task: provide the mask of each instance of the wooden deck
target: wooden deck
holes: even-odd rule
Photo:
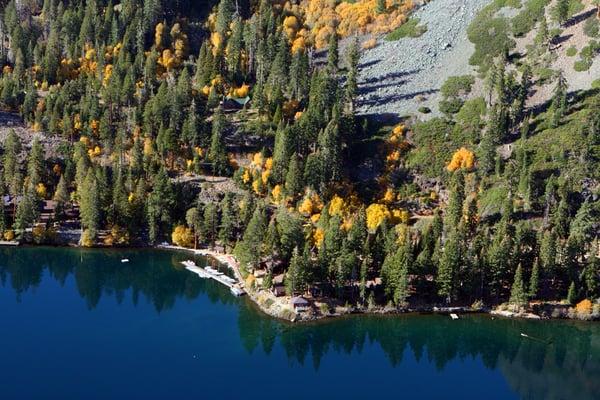
[[[241,287],[240,283],[235,279],[228,276],[210,267],[201,268],[196,265],[193,261],[189,260],[182,262],[186,269],[197,274],[200,278],[207,279],[212,279],[228,287],[232,293],[236,296],[240,296],[245,294],[245,292]]]

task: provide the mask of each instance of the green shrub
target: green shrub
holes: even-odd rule
[[[493,8],[486,7],[477,15],[471,24],[468,29],[468,38],[475,46],[475,50],[469,61],[471,65],[475,65],[480,67],[480,72],[486,72],[494,58],[502,54],[502,53],[515,47],[515,41],[509,37],[510,28],[509,19],[502,17],[494,17],[495,11]]]
[[[569,0],[568,18],[572,18],[574,16],[578,13],[584,10],[585,8],[581,0]],[[553,20],[558,21],[558,5],[555,5],[551,10],[550,14]]]
[[[600,30],[600,24],[599,19],[593,16],[589,18],[588,18],[584,24],[583,30],[586,35],[591,38],[596,38],[599,36]]]
[[[423,114],[427,114],[431,113],[431,109],[430,108],[425,106],[422,106],[418,108],[418,111]]]
[[[485,101],[482,97],[477,97],[466,101],[455,117],[456,124],[453,130],[452,138],[454,143],[465,144],[474,144],[479,142],[479,136],[485,125],[485,121],[484,119],[487,111],[487,107]]]
[[[473,76],[469,75],[465,75],[461,76],[457,76],[449,77],[444,83],[441,88],[442,99],[439,104],[439,110],[446,114],[451,115],[456,113],[460,110],[464,103],[464,99],[471,91],[475,80]]]
[[[529,0],[524,6],[523,10],[516,16],[512,20],[512,30],[515,37],[519,37],[524,36],[532,30],[540,19],[544,16],[545,8],[550,2],[549,0]]]
[[[597,79],[593,81],[591,85],[592,89],[600,89],[600,79]]]
[[[587,60],[583,59],[579,60],[574,63],[574,70],[578,72],[582,72],[587,71],[589,70],[592,64]]]
[[[419,18],[411,18],[405,23],[400,26],[386,36],[384,40],[391,41],[395,41],[405,37],[419,37],[427,31],[427,27],[423,25],[419,25]]]
[[[573,56],[577,55],[577,48],[573,46],[571,46],[571,47],[567,49],[566,54],[569,57],[575,57]]]
[[[464,103],[462,99],[454,97],[453,98],[441,100],[439,103],[439,108],[442,113],[449,115],[456,114],[460,110]]]
[[[554,79],[555,73],[555,71],[550,68],[539,68],[536,72],[540,84],[544,84]]]
[[[575,62],[574,69],[579,72],[586,71],[591,67],[596,56],[600,51],[600,43],[592,40],[589,45],[585,47],[581,50],[580,55],[581,59]]]
[[[453,76],[448,78],[444,83],[441,88],[441,92],[442,96],[447,98],[454,97],[465,96],[469,94],[475,81],[474,77],[470,75],[465,75],[461,76]]]

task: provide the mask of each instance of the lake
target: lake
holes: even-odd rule
[[[600,399],[600,323],[506,320],[480,315],[465,316],[455,322],[446,316],[424,315],[396,316],[357,316],[303,325],[287,324],[262,315],[247,298],[234,298],[226,288],[186,271],[179,262],[192,257],[188,254],[157,250],[93,250],[25,247],[21,248],[0,248],[0,399],[105,399],[109,398],[172,399],[322,399],[416,398],[425,399]],[[522,332],[536,339],[521,337]]]

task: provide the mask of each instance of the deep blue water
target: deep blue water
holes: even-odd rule
[[[234,298],[225,288],[183,270],[179,262],[190,257],[186,254],[150,250],[114,251],[47,248],[0,248],[0,399],[121,399],[266,399],[368,399],[372,398],[467,399],[600,399],[600,323],[512,321],[473,315],[454,321],[442,316],[367,317],[360,316],[306,325],[287,324],[262,316],[246,298]],[[522,339],[521,331],[542,340]],[[132,261],[126,265],[119,262],[124,256]]]

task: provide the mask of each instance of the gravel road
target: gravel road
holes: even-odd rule
[[[416,11],[414,16],[420,19],[420,24],[427,26],[428,31],[418,38],[405,38],[391,42],[381,39],[377,47],[363,52],[360,67],[358,110],[361,115],[377,115],[381,118],[393,118],[417,112],[418,108],[422,106],[429,107],[432,111],[431,115],[438,115],[437,105],[439,88],[449,76],[469,74],[474,71],[468,62],[474,47],[467,37],[467,27],[479,11],[492,0],[433,0]]]

